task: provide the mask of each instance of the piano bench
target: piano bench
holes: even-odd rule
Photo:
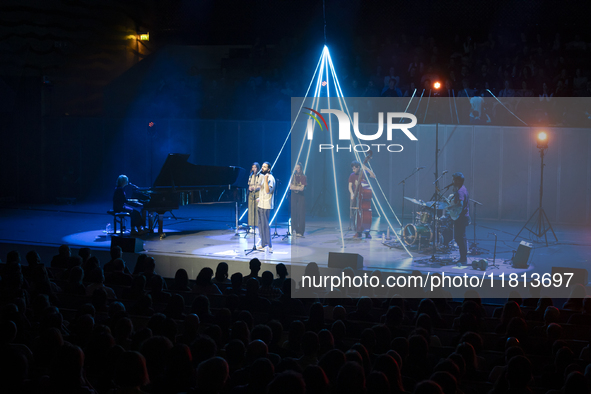
[[[119,232],[120,234],[124,234],[126,230],[125,222],[125,218],[131,217],[129,212],[116,212],[113,210],[109,210],[107,213],[113,216],[113,220],[114,224],[113,229],[113,233],[115,234],[117,233],[118,223],[119,225]]]

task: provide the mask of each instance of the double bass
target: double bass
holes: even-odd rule
[[[354,220],[355,226],[355,231],[359,233],[365,231],[369,231],[372,223],[372,217],[371,200],[373,196],[371,188],[362,187],[361,184],[364,178],[363,166],[367,164],[372,157],[373,153],[372,150],[368,150],[368,154],[363,162],[362,166],[359,170],[359,177],[356,181],[354,194],[356,199]]]

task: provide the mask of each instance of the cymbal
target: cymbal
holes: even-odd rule
[[[422,200],[418,200],[413,198],[407,197],[403,197],[407,200],[413,203],[418,205],[425,206],[425,204]]]
[[[437,210],[441,210],[445,209],[449,206],[446,202],[442,202],[430,201],[429,202],[425,202],[424,205],[429,208],[433,208],[437,207]]]

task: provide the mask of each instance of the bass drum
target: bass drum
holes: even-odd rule
[[[431,241],[433,237],[433,233],[428,225],[420,224],[416,225],[412,224],[408,224],[404,227],[403,234],[403,239],[406,244],[410,246],[419,244],[419,242],[424,243],[432,242]]]
[[[438,239],[439,243],[445,246],[449,246],[449,244],[453,239],[453,223],[452,219],[448,216],[444,216],[439,219],[438,232],[440,236]]]

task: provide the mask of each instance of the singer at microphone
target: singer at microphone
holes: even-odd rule
[[[251,172],[248,181],[249,188],[248,209],[248,225],[252,228],[257,225],[256,220],[257,204],[257,200],[259,196],[260,184],[260,173],[261,167],[258,162],[254,162],[251,167]]]

